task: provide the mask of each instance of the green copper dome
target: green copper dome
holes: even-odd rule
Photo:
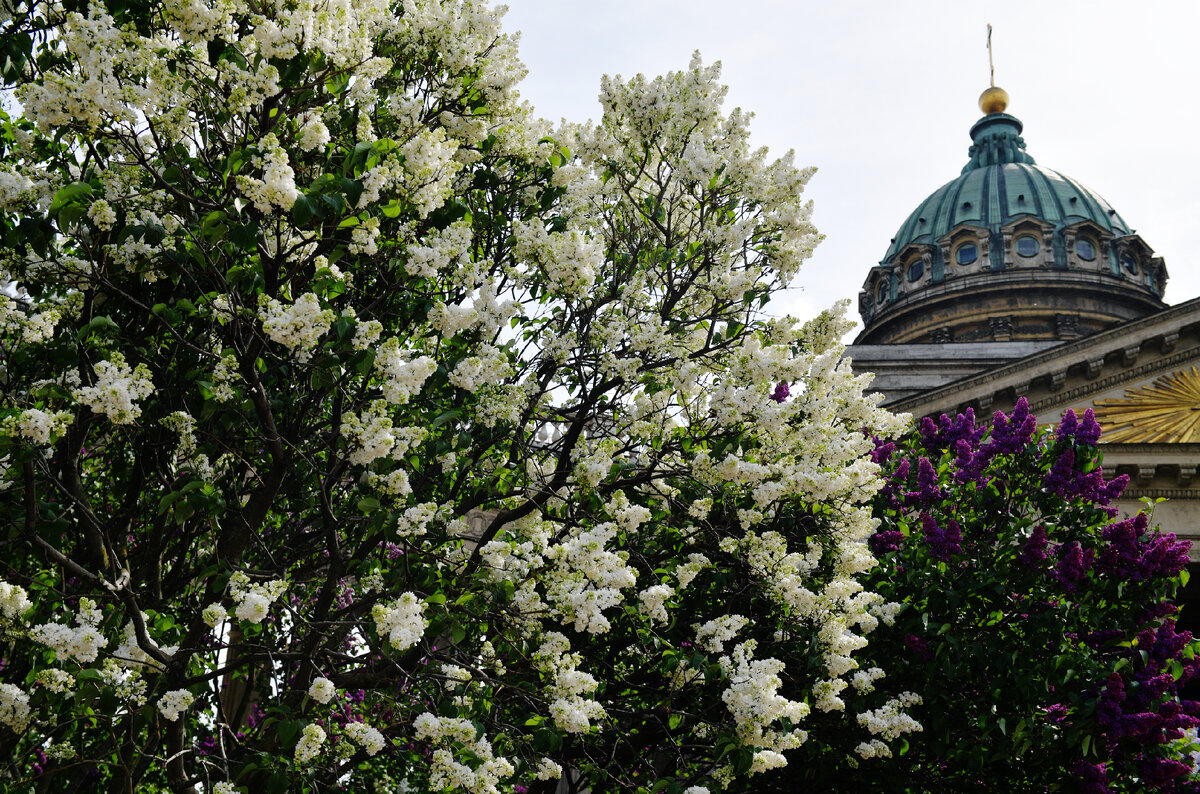
[[[1071,178],[1037,165],[1027,152],[1021,136],[1022,123],[1015,117],[1002,113],[994,113],[979,120],[971,129],[970,159],[959,177],[938,189],[914,210],[898,231],[882,261],[888,264],[910,244],[935,242],[962,224],[985,228],[995,236],[1002,228],[1023,217],[1037,218],[1061,228],[1088,220],[1118,238],[1133,232],[1116,211],[1101,197]]]
[[[1065,340],[1084,336],[1163,309],[1162,295],[1167,276],[1165,265],[1104,199],[1072,179],[1038,165],[1025,150],[1020,120],[1003,112],[1005,102],[990,88],[980,105],[988,114],[972,126],[969,160],[959,176],[930,195],[908,216],[879,264],[871,268],[859,294],[859,309],[865,325],[856,343],[866,344]]]

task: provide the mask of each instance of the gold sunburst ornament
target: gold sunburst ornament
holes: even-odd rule
[[[1200,372],[1194,367],[1159,377],[1152,385],[1128,389],[1122,398],[1095,401],[1095,414],[1104,432],[1102,440],[1111,443],[1134,442],[1183,443],[1200,441]]]

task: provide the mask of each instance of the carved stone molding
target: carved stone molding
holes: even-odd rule
[[[1140,487],[1148,486],[1153,479],[1156,469],[1155,465],[1147,465],[1139,466],[1137,471],[1136,478],[1137,485]]]
[[[1198,352],[1191,348],[1178,352],[1168,357],[1147,362],[1131,370],[1126,370],[1087,384],[1071,388],[1053,396],[1031,401],[1031,410],[1037,413],[1051,406],[1073,402],[1090,394],[1106,391],[1127,382],[1144,378],[1154,373],[1173,370],[1180,364],[1194,360]]]

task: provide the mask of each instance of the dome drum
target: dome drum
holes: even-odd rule
[[[1161,300],[1149,289],[1132,292],[1105,270],[1072,271],[1025,268],[1006,271],[1000,274],[984,271],[928,284],[921,289],[899,294],[889,301],[886,312],[877,314],[857,344],[902,343],[926,343],[938,341],[1038,340],[1063,339],[1062,321],[1056,319],[1059,315],[1070,317],[1079,335],[1087,335],[1145,315],[1161,307]],[[1007,318],[1013,330],[998,338],[989,323],[996,317]],[[881,272],[877,283],[891,285],[889,274]],[[868,295],[864,292],[859,299],[865,303]]]

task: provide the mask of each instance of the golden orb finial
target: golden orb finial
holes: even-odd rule
[[[1009,97],[1006,91],[994,85],[984,91],[979,98],[979,107],[984,114],[1001,113],[1005,111],[1009,101]]]

